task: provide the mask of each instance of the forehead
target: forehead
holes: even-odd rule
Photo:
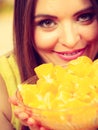
[[[73,11],[73,12],[77,10],[78,11],[80,9],[86,8],[90,6],[91,6],[91,4],[90,0],[37,0],[37,2],[35,10],[35,16],[36,14],[45,13],[49,13],[49,14],[53,13],[51,14],[55,13],[59,13],[61,11],[64,13]]]

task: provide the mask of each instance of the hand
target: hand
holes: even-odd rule
[[[27,126],[31,129],[29,130],[48,130],[50,129],[43,127],[45,126],[42,126],[40,122],[37,121],[32,118],[33,116],[32,111],[28,108],[26,108],[20,105],[17,100],[16,96],[14,96],[9,99],[10,103],[14,105],[15,107],[16,105],[16,108],[14,112],[15,116],[19,119],[22,125]]]

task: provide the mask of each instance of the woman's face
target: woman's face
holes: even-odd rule
[[[98,23],[96,19],[95,13],[91,3],[89,0],[42,0],[38,0],[36,7],[35,14],[35,20],[34,18],[35,26],[34,37],[36,49],[39,54],[45,62],[52,62],[59,65],[64,66],[71,60],[72,60],[80,56],[84,55],[88,56],[93,59],[97,53],[98,49]]]

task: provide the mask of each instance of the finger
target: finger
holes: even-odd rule
[[[39,126],[37,126],[31,125],[33,126],[29,126],[30,130],[40,130]]]
[[[44,127],[40,127],[40,130],[51,130],[49,129]]]
[[[29,118],[29,115],[25,112],[24,112],[23,108],[19,108],[15,110],[14,113],[16,117],[22,120]]]
[[[18,118],[22,120],[28,119],[29,118],[28,114],[24,113],[26,112],[21,112],[23,113],[18,114]]]
[[[20,120],[21,124],[26,125],[24,126],[28,126],[28,123],[27,123],[29,116],[28,118],[28,114],[25,113],[19,109],[19,111],[17,108],[17,111],[16,109],[14,113],[17,119],[18,118]]]
[[[12,96],[14,97],[10,97],[8,100],[10,103],[16,106],[18,105],[18,102],[16,96]]]
[[[43,127],[41,127],[40,130],[49,130]]]
[[[40,130],[41,125],[40,122],[37,121],[31,117],[31,118],[28,119],[27,124],[29,126],[30,130]]]
[[[50,130],[50,129],[45,127],[41,125],[41,123],[31,118],[30,120],[30,117],[27,124],[30,128],[30,130]],[[30,124],[31,123],[33,124]]]
[[[31,109],[26,107],[24,107],[24,111],[31,117],[33,114]]]
[[[27,126],[37,126],[38,125],[37,121],[32,118],[28,118],[27,124],[29,125]]]

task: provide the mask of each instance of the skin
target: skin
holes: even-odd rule
[[[12,124],[10,123],[11,121],[11,115],[12,117],[11,112],[11,107],[9,102],[8,101],[8,93],[6,88],[5,83],[0,75],[0,129],[3,130],[14,130]]]
[[[37,51],[42,58],[44,62],[51,62],[55,64],[57,64],[61,66],[66,66],[66,65],[69,61],[74,59],[80,56],[85,55],[89,57],[93,60],[98,50],[98,31],[96,28],[98,27],[98,23],[94,12],[91,7],[93,7],[92,6],[89,0],[42,0],[38,0],[37,4],[36,5],[34,23],[35,24],[34,37],[35,44],[34,46]],[[18,109],[15,112],[15,113],[18,119],[19,118],[22,123],[29,126],[31,130],[42,130],[44,129],[49,130],[46,128],[42,128],[44,127],[38,126],[36,127],[37,122],[32,119],[32,114],[27,114],[31,112]],[[12,98],[11,103],[18,106],[18,105],[15,99],[13,100]],[[95,127],[94,129],[91,130],[95,130]]]
[[[35,33],[34,37],[35,41],[35,46],[37,51],[45,62],[53,62],[54,64],[58,64],[62,66],[64,66],[71,60],[83,55],[86,55],[92,59],[94,59],[98,49],[98,32],[97,28],[98,24],[93,11],[93,10],[89,8],[92,7],[92,6],[89,0],[74,0],[68,0],[70,1],[64,0],[38,0],[36,7],[35,14],[35,20],[34,18],[35,24]],[[73,9],[72,7],[73,4]]]

